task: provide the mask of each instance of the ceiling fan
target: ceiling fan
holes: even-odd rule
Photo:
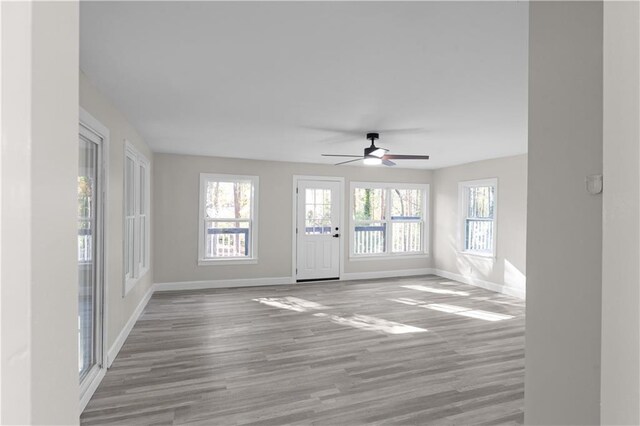
[[[429,155],[410,155],[388,154],[387,155],[388,149],[376,147],[374,141],[379,139],[379,133],[367,133],[366,139],[371,141],[371,145],[364,149],[364,155],[352,155],[330,154],[322,154],[322,156],[337,157],[346,157],[355,158],[355,159],[344,161],[334,165],[340,165],[363,160],[364,164],[369,165],[378,165],[383,164],[387,166],[393,166],[397,164],[390,160],[399,160],[414,159],[425,160],[429,159]]]

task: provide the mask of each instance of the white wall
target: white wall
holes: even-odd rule
[[[527,278],[525,400],[525,424],[597,424],[600,420],[600,355],[602,243],[602,195],[588,195],[585,186],[585,176],[602,172],[602,2],[539,2],[530,2],[528,198],[527,219]]]
[[[476,162],[458,166],[439,169],[434,171],[432,197],[435,217],[433,237],[435,269],[438,274],[462,281],[479,285],[520,297],[524,297],[526,276],[526,211],[527,189],[527,155],[516,156]],[[482,257],[460,253],[458,240],[460,229],[458,183],[475,179],[498,178],[498,192],[496,257]]]
[[[124,159],[124,143],[125,139],[131,143],[152,162],[153,154],[147,145],[134,128],[129,124],[124,116],[113,106],[109,100],[94,87],[85,75],[80,73],[80,106],[110,130],[110,139],[107,214],[107,278],[106,287],[108,308],[107,317],[107,347],[112,348],[117,338],[153,283],[152,264],[150,269],[138,282],[127,295],[123,297],[123,281],[124,249],[123,241]],[[150,219],[153,227],[154,217],[152,212]],[[151,164],[152,172],[155,165]],[[153,232],[151,236],[153,245]],[[153,190],[153,180],[151,184]]]
[[[345,189],[348,193],[350,181],[367,181],[429,183],[431,179],[431,171],[404,169],[349,167],[341,167],[321,165],[165,154],[155,154],[154,159],[154,204],[155,218],[153,232],[155,237],[154,248],[154,274],[156,283],[260,278],[291,277],[292,265],[292,188],[294,175],[340,176],[345,178]],[[260,178],[258,261],[257,265],[197,266],[199,190],[199,176],[201,172],[256,175]],[[345,261],[345,273],[365,273],[375,271],[422,269],[431,267],[430,257],[408,259]],[[348,239],[343,232],[344,253],[348,256]],[[348,203],[345,199],[345,217],[349,218]]]
[[[74,2],[1,2],[2,105],[1,184],[1,252],[0,256],[1,346],[0,369],[1,373],[0,420],[1,424],[77,424],[79,412],[77,309],[77,210],[78,136],[78,4]]]
[[[602,338],[602,396],[601,424],[640,424],[640,182],[639,122],[640,118],[640,68],[639,64],[640,44],[640,8],[638,2],[606,2],[604,6],[604,161],[603,226]]]

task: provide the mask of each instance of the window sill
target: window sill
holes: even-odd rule
[[[199,267],[200,266],[216,266],[231,265],[254,264],[258,264],[258,258],[228,258],[226,259],[199,259],[197,263]]]
[[[384,254],[372,255],[352,255],[349,257],[349,261],[356,262],[360,261],[383,260],[390,260],[413,259],[424,259],[429,257],[429,253],[409,253],[405,254],[401,253],[392,254],[388,254]]]
[[[468,251],[459,251],[460,254],[467,256],[479,257],[484,258],[490,258],[495,260],[496,259],[496,255],[492,253],[487,253]]]

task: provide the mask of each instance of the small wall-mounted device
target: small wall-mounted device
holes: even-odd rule
[[[599,174],[595,175],[590,175],[586,177],[586,188],[588,193],[592,195],[596,195],[602,193],[603,189],[603,175]]]

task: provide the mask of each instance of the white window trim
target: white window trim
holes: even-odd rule
[[[459,253],[470,256],[474,256],[488,258],[496,258],[497,248],[498,207],[499,206],[498,197],[498,178],[483,179],[459,182],[458,187],[459,210],[458,217],[458,249]],[[490,253],[466,250],[465,243],[465,230],[466,208],[467,199],[466,194],[466,189],[474,187],[481,187],[484,186],[494,186],[494,206],[493,229],[492,235],[493,243],[492,252]]]
[[[150,161],[141,153],[129,141],[125,140],[124,166],[126,169],[126,158],[128,157],[134,160],[134,194],[133,247],[134,258],[133,259],[133,270],[130,275],[126,274],[126,266],[123,267],[123,296],[126,296],[137,284],[140,278],[144,277],[150,269],[150,215],[151,217],[150,192],[151,187],[150,180]],[[144,242],[140,242],[140,190],[140,167],[145,167],[145,198],[144,202],[146,203],[145,238]],[[126,185],[126,170],[123,177],[123,254],[126,253],[125,246],[127,243],[125,232],[126,228]],[[145,256],[144,263],[140,256],[140,244],[146,244]],[[123,259],[125,265],[128,259]]]
[[[79,120],[80,124],[102,137],[101,152],[101,167],[100,176],[102,183],[102,205],[99,213],[102,217],[102,243],[99,249],[98,259],[102,259],[103,264],[100,268],[102,283],[101,290],[98,295],[102,318],[99,341],[100,354],[101,358],[100,362],[101,366],[98,371],[91,372],[80,385],[80,413],[85,408],[106,373],[108,348],[107,344],[108,338],[107,334],[108,314],[108,299],[106,295],[106,289],[109,277],[108,272],[109,258],[108,241],[109,223],[107,214],[109,199],[109,160],[110,134],[109,129],[80,106],[79,111]]]
[[[252,264],[258,264],[258,221],[259,180],[258,176],[205,173],[200,173],[199,198],[198,239],[198,256],[197,265],[202,266]],[[204,209],[205,203],[205,190],[207,181],[250,181],[252,184],[250,230],[250,257],[227,257],[215,259],[209,258],[205,258],[205,241],[204,237],[205,227],[204,223],[205,219]]]
[[[378,260],[388,260],[401,258],[405,259],[418,258],[425,258],[429,256],[430,228],[430,184],[375,182],[363,182],[353,181],[350,184],[349,199],[349,215],[350,219],[349,228],[349,261],[355,261]],[[423,191],[422,209],[423,213],[422,221],[422,251],[418,252],[410,252],[406,253],[390,251],[390,244],[391,238],[387,238],[386,245],[387,250],[385,253],[371,254],[355,254],[354,251],[355,230],[356,222],[353,215],[354,207],[354,200],[353,193],[356,188],[389,189],[418,189]],[[386,215],[390,215],[391,204],[389,199]],[[384,222],[392,223],[390,217]],[[391,227],[388,228],[391,236]]]

